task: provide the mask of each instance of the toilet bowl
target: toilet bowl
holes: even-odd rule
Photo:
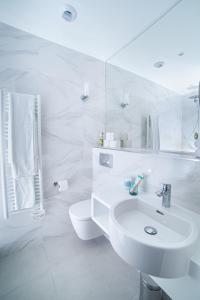
[[[77,235],[80,239],[84,240],[88,240],[96,238],[104,234],[102,232],[100,229],[94,222],[91,217],[91,200],[85,200],[74,204],[70,206],[69,210],[69,214],[72,224]]]

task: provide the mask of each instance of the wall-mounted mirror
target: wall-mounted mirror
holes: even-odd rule
[[[187,0],[183,1],[178,1],[177,5],[150,25],[122,49],[118,51],[107,61],[106,70],[106,94],[107,98],[106,117],[106,130],[114,132],[117,138],[121,140],[121,146],[132,148],[152,149],[164,151],[181,152],[195,152],[199,143],[199,119],[200,99],[199,95],[200,69],[200,44],[199,40],[200,28],[200,20],[199,16],[200,8],[200,1],[196,0]]]

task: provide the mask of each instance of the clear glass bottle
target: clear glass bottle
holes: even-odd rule
[[[99,139],[99,146],[103,147],[104,143],[104,132],[101,132]]]

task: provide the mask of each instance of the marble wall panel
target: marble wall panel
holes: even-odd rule
[[[69,190],[62,195],[70,202],[81,200],[90,196],[92,185],[92,147],[96,145],[101,131],[104,130],[105,102],[104,76],[105,72],[104,63],[96,59],[71,50],[11,27],[1,23],[0,26],[0,89],[4,88],[15,92],[33,94],[38,94],[41,96],[42,108],[42,140],[44,195],[47,198],[58,193],[57,189],[53,185],[54,181],[65,179],[69,179]],[[84,83],[89,83],[89,102],[83,103],[80,98],[83,92]]]

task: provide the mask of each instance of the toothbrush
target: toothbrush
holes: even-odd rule
[[[135,181],[130,188],[129,192],[130,194],[134,194],[138,187],[141,183],[144,178],[144,176],[140,175],[138,175]]]

